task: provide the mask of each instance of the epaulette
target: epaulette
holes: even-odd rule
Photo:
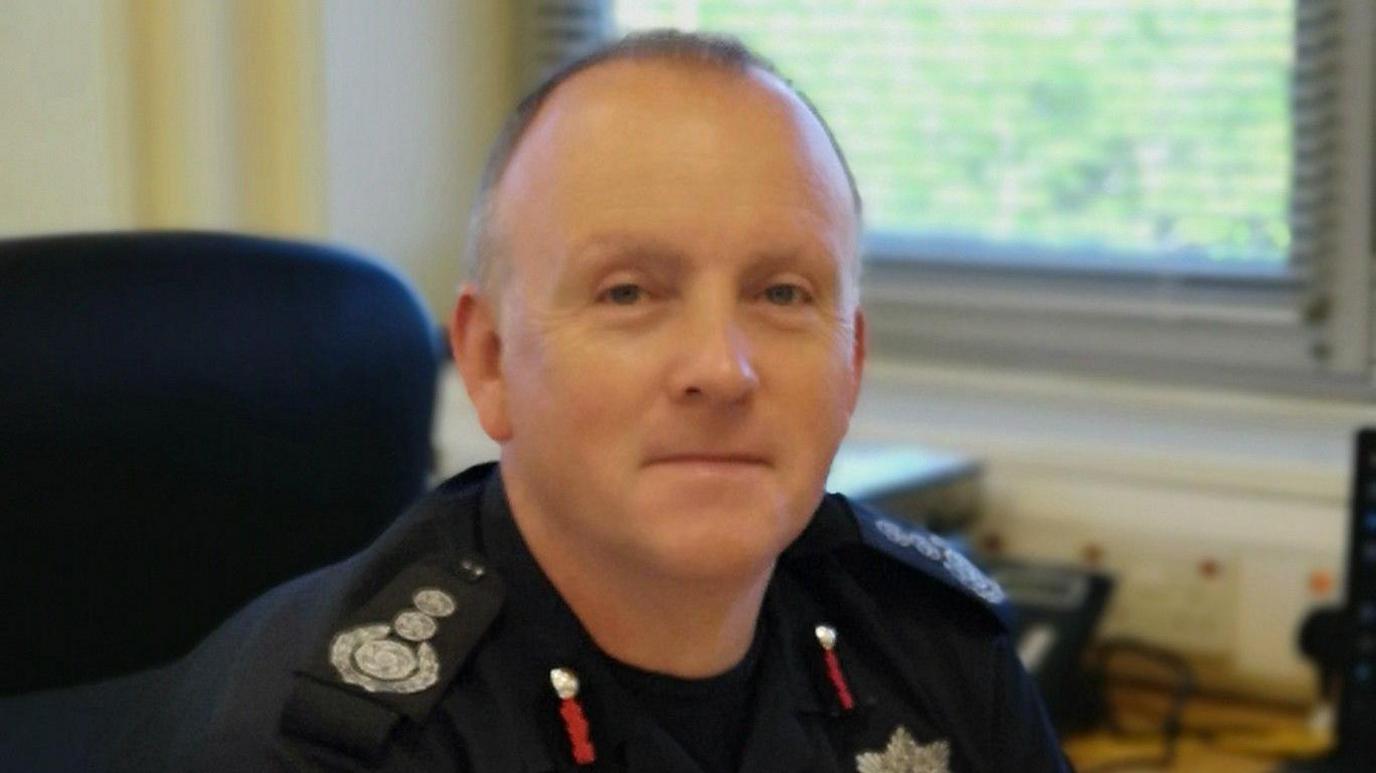
[[[500,610],[506,594],[501,579],[488,570],[480,557],[470,554],[452,561],[413,564],[400,571],[372,598],[346,615],[326,642],[322,641],[306,666],[296,672],[294,685],[280,722],[283,732],[373,765],[385,755],[389,740],[403,718],[421,723],[437,704]]]
[[[944,539],[912,523],[882,513],[838,495],[829,495],[827,499],[852,519],[859,532],[859,538],[865,545],[957,591],[989,609],[1006,628],[1012,628],[1013,613],[1006,594],[998,583],[986,575],[963,554]]]

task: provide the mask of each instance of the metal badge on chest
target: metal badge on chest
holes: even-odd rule
[[[856,756],[857,773],[949,773],[950,750],[949,743],[943,740],[924,745],[917,742],[906,728],[900,725],[895,729],[884,751],[864,752]]]

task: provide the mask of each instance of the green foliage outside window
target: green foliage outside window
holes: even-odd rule
[[[1290,243],[1287,219],[1291,151],[1289,99],[1293,50],[1294,0],[618,0],[614,11],[622,29],[671,26],[734,33],[772,60],[809,95],[831,122],[860,182],[871,230],[1122,254],[1282,265]]]

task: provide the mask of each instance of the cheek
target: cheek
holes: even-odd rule
[[[649,359],[591,336],[581,335],[574,331],[558,330],[544,333],[534,332],[515,342],[510,353],[510,383],[514,401],[513,412],[536,432],[565,431],[575,435],[573,442],[626,429],[628,413],[638,404],[649,380],[646,372]]]
[[[857,382],[848,346],[844,349],[820,346],[805,356],[797,354],[779,359],[776,372],[780,376],[775,384],[780,396],[782,432],[792,438],[791,443],[808,461],[805,467],[826,467],[848,428],[855,400]]]
[[[792,400],[808,403],[820,409],[829,409],[834,405],[846,413],[856,384],[851,336],[840,333],[829,333],[801,341],[794,339],[764,342],[758,349],[761,359],[767,362],[766,371],[777,374],[779,386],[789,391]]]

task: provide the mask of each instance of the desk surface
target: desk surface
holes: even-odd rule
[[[1065,738],[1065,748],[1076,768],[1084,773],[1120,760],[1141,759],[1143,764],[1112,768],[1116,771],[1177,771],[1192,773],[1271,773],[1282,759],[1297,756],[1317,756],[1330,745],[1328,734],[1312,732],[1307,728],[1308,714],[1304,709],[1252,703],[1238,700],[1196,696],[1186,706],[1183,718],[1184,733],[1178,743],[1174,762],[1166,768],[1151,760],[1160,760],[1162,746],[1159,737],[1124,738],[1103,730]],[[1144,688],[1114,689],[1109,698],[1124,723],[1142,725],[1161,715],[1167,702],[1163,693]]]

